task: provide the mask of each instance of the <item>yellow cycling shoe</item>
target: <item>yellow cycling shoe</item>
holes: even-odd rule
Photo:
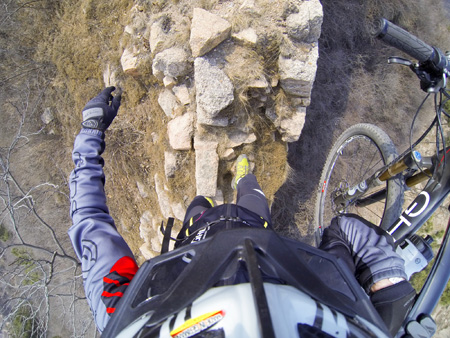
[[[241,179],[249,173],[249,165],[248,158],[245,154],[241,154],[238,158],[236,162],[236,174],[232,181],[232,185],[231,183],[233,189],[236,190],[238,182]]]

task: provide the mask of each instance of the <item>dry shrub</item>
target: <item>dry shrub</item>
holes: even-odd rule
[[[102,73],[104,60],[119,60],[121,51],[119,44],[125,22],[127,18],[127,13],[133,2],[128,0],[115,0],[107,2],[101,2],[89,0],[85,0],[77,2],[65,1],[60,3],[57,19],[57,31],[52,34],[52,41],[44,41],[51,46],[51,58],[58,71],[58,79],[54,82],[60,85],[72,95],[76,110],[80,110],[89,98],[103,87]]]
[[[278,74],[278,62],[280,54],[280,48],[282,40],[281,32],[277,31],[266,31],[259,39],[256,47],[257,53],[263,57],[263,65],[265,73],[269,76]]]
[[[265,74],[263,64],[263,58],[254,50],[246,47],[236,46],[231,52],[224,57],[227,63],[225,67],[225,72],[231,80],[237,92],[243,92],[247,90],[249,86],[253,81],[265,78]]]

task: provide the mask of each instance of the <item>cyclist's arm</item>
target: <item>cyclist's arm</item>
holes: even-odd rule
[[[398,331],[410,307],[415,296],[415,291],[406,279],[404,260],[397,254],[393,248],[392,238],[386,234],[383,230],[355,215],[343,215],[333,219],[330,226],[325,229],[320,248],[340,258],[353,273],[370,298],[374,306],[393,335]],[[397,280],[405,279],[395,285],[391,280]]]
[[[71,214],[73,224],[68,233],[77,256],[81,263],[85,292],[97,326],[100,332],[102,332],[115,308],[115,303],[119,300],[128,284],[135,274],[138,268],[132,252],[117,230],[106,204],[106,197],[104,189],[105,178],[103,170],[104,161],[101,156],[105,147],[104,134],[100,131],[92,129],[82,129],[80,133],[76,138],[72,155],[75,167],[70,176]]]

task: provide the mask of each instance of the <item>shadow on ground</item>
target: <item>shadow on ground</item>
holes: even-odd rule
[[[370,48],[370,37],[365,33],[364,8],[358,4],[338,4],[334,1],[326,0],[322,2],[324,13],[324,21],[322,27],[322,34],[319,40],[319,56],[317,73],[312,93],[311,104],[307,110],[305,125],[298,141],[290,144],[288,152],[288,162],[290,169],[286,181],[275,195],[275,199],[272,205],[272,215],[275,228],[282,235],[310,243],[312,239],[314,205],[316,192],[319,186],[320,176],[324,162],[346,112],[349,94],[352,89],[352,74],[355,68],[355,61],[363,59],[368,63],[369,53],[374,53]],[[349,10],[354,12],[349,20]]]

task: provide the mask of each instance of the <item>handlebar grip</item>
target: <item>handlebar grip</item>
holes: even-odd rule
[[[390,45],[402,51],[421,62],[424,62],[434,57],[434,48],[422,41],[420,39],[403,29],[383,18],[378,20],[374,23],[373,32],[374,35]]]

